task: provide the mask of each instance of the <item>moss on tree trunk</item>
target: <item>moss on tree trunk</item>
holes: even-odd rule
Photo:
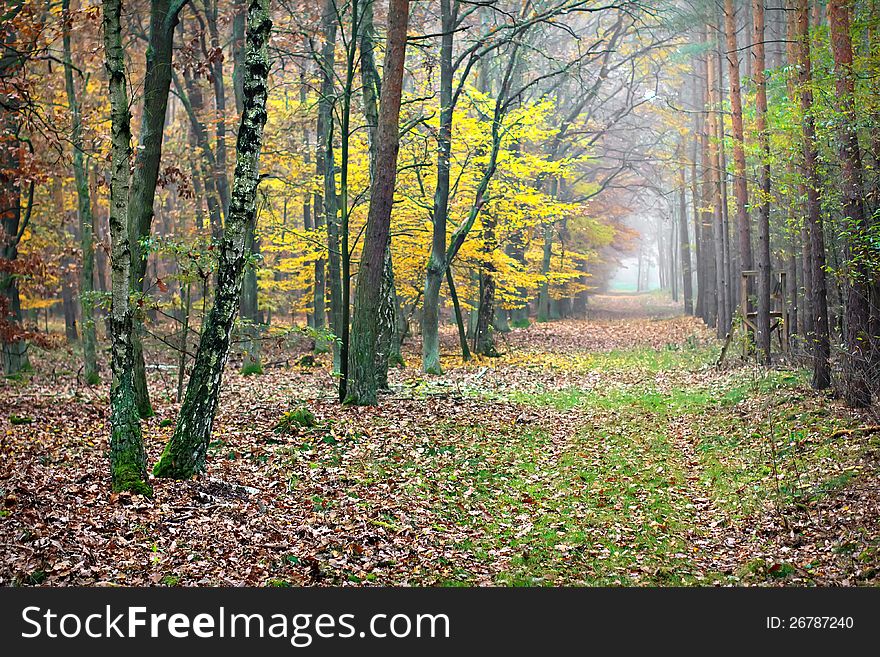
[[[229,354],[230,336],[235,316],[239,308],[243,272],[247,256],[246,241],[249,226],[254,220],[256,208],[256,194],[259,181],[259,160],[266,115],[269,63],[267,46],[271,27],[267,0],[249,0],[247,8],[246,58],[243,79],[244,107],[237,142],[237,158],[231,198],[222,243],[214,302],[204,326],[192,373],[185,394],[175,431],[154,468],[154,475],[164,477],[187,478],[204,469],[206,452],[218,403],[223,370]]]
[[[130,301],[131,264],[127,214],[130,182],[129,161],[131,153],[131,135],[125,64],[121,35],[121,0],[104,0],[104,38],[111,107],[111,154],[112,166],[110,188],[111,277],[112,297],[110,320],[112,349],[111,418],[110,454],[112,485],[113,491],[129,491],[148,495],[152,492],[147,480],[145,456],[133,384],[132,311]]]

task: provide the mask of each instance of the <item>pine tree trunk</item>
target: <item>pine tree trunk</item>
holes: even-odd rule
[[[746,181],[746,161],[742,109],[742,87],[740,82],[739,57],[736,34],[737,26],[735,0],[724,0],[724,29],[727,39],[727,59],[730,90],[730,122],[733,135],[733,192],[736,203],[736,231],[739,242],[739,270],[736,274],[737,283],[742,272],[750,270],[755,266],[752,256],[752,233],[747,208],[749,197]]]
[[[871,273],[869,269],[869,248],[864,200],[861,152],[858,137],[858,120],[856,110],[852,44],[850,32],[850,16],[852,4],[850,0],[828,0],[828,10],[835,79],[838,137],[840,144],[841,184],[844,223],[847,295],[846,302],[846,364],[845,397],[849,407],[866,407],[871,404],[870,367],[870,315]]]
[[[379,114],[378,106],[381,84],[374,57],[376,34],[375,36],[373,9],[374,0],[366,0],[362,17],[360,39],[361,53],[360,57],[364,114],[368,129],[368,137],[370,161],[370,175],[371,185],[375,178],[376,160],[378,148],[377,138]],[[390,232],[383,260],[382,296],[380,304],[376,359],[378,388],[384,390],[388,388],[388,377],[389,359],[394,358],[396,365],[401,360],[399,346],[393,356],[391,352],[395,337],[397,304],[391,248]]]
[[[129,300],[131,284],[131,259],[128,218],[128,210],[130,179],[131,134],[124,52],[122,45],[120,17],[122,9],[121,0],[103,0],[104,43],[111,107],[111,160],[110,204],[111,266],[112,301],[110,318],[112,353],[112,380],[110,394],[111,411],[110,418],[111,427],[110,456],[113,491],[129,491],[148,495],[153,492],[147,482],[146,461],[133,382],[132,311]]]
[[[381,86],[382,94],[376,137],[376,163],[362,253],[355,294],[355,311],[353,317],[345,393],[345,404],[371,405],[376,403],[377,380],[376,359],[382,301],[383,272],[390,231],[390,222],[395,186],[399,145],[399,121],[409,9],[409,0],[390,0],[384,69]]]
[[[680,258],[682,277],[682,290],[685,313],[690,316],[694,314],[691,265],[690,244],[688,226],[688,217],[686,195],[686,173],[684,161],[684,139],[680,144],[680,154],[681,160],[679,182],[679,224]]]
[[[770,143],[767,125],[767,104],[765,62],[765,45],[764,0],[753,0],[753,29],[754,82],[756,87],[757,105],[756,127],[760,150],[759,182],[757,191],[758,219],[758,245],[756,262],[758,273],[757,300],[756,343],[759,359],[766,365],[770,365],[771,359],[770,321],[771,299],[771,274],[769,222],[770,214]]]
[[[708,51],[702,63],[705,73],[703,77],[703,107],[707,112],[707,119],[702,123],[700,134],[700,145],[702,168],[701,230],[705,288],[703,311],[703,319],[709,327],[716,327],[718,323],[718,305],[720,289],[718,285],[716,267],[717,255],[714,249],[714,226],[715,189],[714,184],[716,163],[710,145],[710,135],[714,135],[711,106],[712,72],[711,55]],[[706,43],[707,27],[701,32],[701,43]]]
[[[818,147],[816,142],[815,119],[813,113],[813,103],[810,41],[809,0],[797,0],[797,24],[799,87],[802,116],[804,171],[806,182],[807,213],[806,222],[808,227],[810,248],[810,283],[813,293],[808,297],[811,312],[808,339],[812,347],[813,366],[812,387],[816,389],[828,388],[831,382],[830,359],[830,342],[825,271],[825,249],[819,192],[821,185],[818,172]]]
[[[263,130],[266,121],[267,81],[269,68],[268,43],[271,26],[267,0],[249,0],[247,9],[246,54],[243,83],[244,105],[236,145],[237,157],[231,199],[221,248],[213,306],[207,316],[175,430],[154,469],[154,475],[184,479],[204,470],[206,452],[219,399],[222,374],[229,353],[231,329],[239,306],[243,271],[246,259],[246,240],[249,224],[254,221]]]
[[[737,301],[738,286],[733,284],[733,277],[739,270],[736,266],[735,259],[736,255],[731,247],[730,240],[730,223],[727,164],[725,112],[723,107],[724,91],[724,59],[722,39],[719,33],[718,45],[716,51],[716,59],[718,71],[718,91],[717,98],[719,105],[717,126],[718,130],[719,173],[720,185],[722,245],[724,273],[725,325],[729,331]]]
[[[698,188],[698,168],[697,164],[700,126],[699,114],[695,113],[691,158],[691,176],[690,180],[694,228],[694,244],[697,287],[694,314],[700,318],[704,317],[705,297],[705,285],[702,244],[701,217],[700,207],[701,203]]]
[[[729,324],[727,313],[728,307],[723,229],[723,208],[721,194],[720,156],[717,139],[718,131],[719,82],[715,59],[711,50],[707,55],[707,87],[709,102],[708,122],[709,192],[711,199],[712,215],[711,213],[714,259],[715,284],[716,336],[723,339],[727,332]]]
[[[791,181],[799,180],[789,195],[788,225],[790,233],[790,258],[788,278],[790,311],[789,320],[789,336],[798,336],[804,328],[802,321],[804,309],[801,300],[799,283],[803,283],[803,268],[799,262],[801,247],[798,243],[805,225],[802,214],[802,201],[805,191],[797,173],[797,167],[803,165],[798,152],[794,151],[787,165],[787,173]],[[786,65],[790,68],[786,79],[788,100],[794,106],[797,102],[797,21],[792,0],[787,0],[786,9],[788,15],[786,19]],[[796,340],[792,340],[792,346],[796,345]]]

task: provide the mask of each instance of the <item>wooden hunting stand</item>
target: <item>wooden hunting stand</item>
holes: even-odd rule
[[[781,271],[776,274],[773,288],[771,292],[770,330],[772,343],[772,336],[775,330],[779,341],[780,349],[784,354],[789,352],[789,328],[788,303],[786,291],[786,272]],[[742,271],[740,286],[740,297],[741,301],[740,314],[743,332],[757,331],[757,311],[749,311],[749,279],[757,278],[758,272],[753,270]],[[748,344],[744,343],[744,357],[747,357]]]

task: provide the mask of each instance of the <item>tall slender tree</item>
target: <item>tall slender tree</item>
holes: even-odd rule
[[[111,272],[112,295],[110,320],[112,353],[111,361],[112,377],[110,396],[111,411],[110,418],[111,429],[110,452],[112,487],[114,491],[129,491],[145,494],[153,493],[146,476],[146,460],[135,394],[132,334],[132,308],[130,303],[131,263],[128,216],[130,177],[131,134],[124,50],[122,43],[121,22],[122,0],[103,0],[103,21],[106,71],[108,76],[111,111],[111,165],[110,198]]]
[[[771,159],[770,146],[770,137],[767,125],[767,104],[765,48],[765,21],[764,0],[753,0],[753,41],[752,52],[754,59],[753,69],[756,92],[756,128],[758,135],[760,155],[758,188],[756,192],[758,211],[757,223],[758,231],[757,268],[758,269],[756,339],[759,359],[769,366],[771,357],[770,322],[771,269],[770,250],[770,163]]]
[[[686,194],[687,183],[686,176],[686,167],[684,158],[685,144],[683,138],[679,145],[680,168],[679,179],[679,211],[678,216],[679,222],[680,258],[682,278],[682,289],[685,313],[691,316],[694,312],[693,299],[691,260],[691,252],[688,225],[688,216]]]
[[[131,284],[133,292],[140,294],[149,287],[149,281],[145,281],[146,257],[141,242],[150,236],[154,210],[153,206],[160,168],[167,104],[172,76],[173,39],[180,12],[189,0],[150,0],[150,28],[146,53],[146,70],[143,85],[143,113],[131,180],[128,214],[131,266]],[[153,416],[146,379],[140,323],[138,318],[134,317],[132,339],[136,402],[141,418]]]
[[[94,318],[94,272],[95,258],[94,235],[94,223],[83,148],[82,121],[81,104],[78,97],[73,72],[71,34],[70,0],[62,0],[64,65],[65,87],[71,118],[71,143],[73,150],[73,160],[74,178],[77,195],[77,204],[81,253],[81,263],[79,281],[79,300],[81,312],[81,325],[84,369],[84,378],[88,385],[95,385],[100,382],[97,366],[96,349],[96,328]]]
[[[740,62],[737,35],[737,22],[735,0],[725,0],[724,8],[725,28],[729,81],[729,96],[731,111],[731,125],[733,141],[733,182],[735,202],[735,219],[739,250],[739,259],[741,270],[750,270],[754,267],[751,243],[751,228],[747,208],[748,202],[741,85],[740,74]]]
[[[852,41],[850,30],[852,1],[848,0],[828,0],[828,11],[835,80],[838,139],[840,143],[839,156],[842,175],[841,188],[843,204],[847,288],[846,309],[846,355],[847,365],[845,395],[848,405],[856,407],[865,407],[871,404],[870,371],[870,301],[872,280],[868,260],[868,239],[863,187],[862,161],[856,112]]]
[[[439,348],[439,296],[444,274],[448,264],[445,260],[446,250],[448,209],[450,186],[451,146],[453,118],[453,59],[454,33],[459,7],[457,0],[440,0],[441,14],[440,77],[439,85],[440,107],[437,159],[437,178],[432,211],[432,244],[426,271],[422,321],[422,368],[425,373],[439,374],[441,370]]]
[[[397,159],[399,148],[399,122],[409,9],[409,0],[391,0],[389,6],[385,59],[381,86],[382,92],[375,141],[375,172],[372,180],[369,210],[355,294],[355,307],[352,325],[345,403],[364,405],[376,403],[379,371],[376,355],[381,325],[382,283],[390,232],[390,223],[397,169]]]
[[[810,327],[812,331],[808,336],[812,351],[813,368],[812,387],[822,389],[829,387],[831,382],[830,357],[830,338],[825,270],[825,244],[820,195],[821,183],[818,171],[819,159],[813,103],[809,0],[796,0],[799,89],[802,119],[804,174],[806,181],[806,221],[809,233],[812,293],[810,297],[811,315]]]
[[[239,305],[243,272],[246,259],[246,235],[256,216],[256,196],[259,179],[259,164],[266,113],[269,68],[268,43],[272,25],[269,13],[269,0],[247,0],[246,52],[243,76],[243,109],[236,144],[237,157],[229,209],[223,236],[213,305],[202,329],[201,338],[175,430],[154,469],[155,476],[187,478],[203,469],[208,445],[219,398],[222,375],[229,354],[231,330]]]

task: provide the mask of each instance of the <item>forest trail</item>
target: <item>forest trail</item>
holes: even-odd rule
[[[205,477],[184,483],[156,480],[153,501],[127,494],[107,496],[106,399],[76,382],[76,372],[41,365],[30,384],[2,383],[0,488],[2,495],[0,582],[41,584],[290,585],[592,585],[878,583],[880,511],[875,483],[880,461],[880,440],[869,435],[833,439],[833,431],[862,423],[828,396],[811,391],[799,370],[766,371],[734,362],[720,372],[712,365],[720,347],[704,326],[660,294],[593,296],[588,319],[537,324],[499,337],[500,358],[461,364],[452,327],[442,333],[445,375],[426,378],[416,370],[418,343],[408,344],[408,368],[392,372],[392,387],[376,407],[339,408],[326,355],[313,367],[296,365],[301,354],[276,346],[273,359],[291,364],[269,368],[263,376],[244,377],[228,367]],[[151,464],[174,429],[173,376],[160,369],[150,374],[158,415],[144,423],[145,439]]]

